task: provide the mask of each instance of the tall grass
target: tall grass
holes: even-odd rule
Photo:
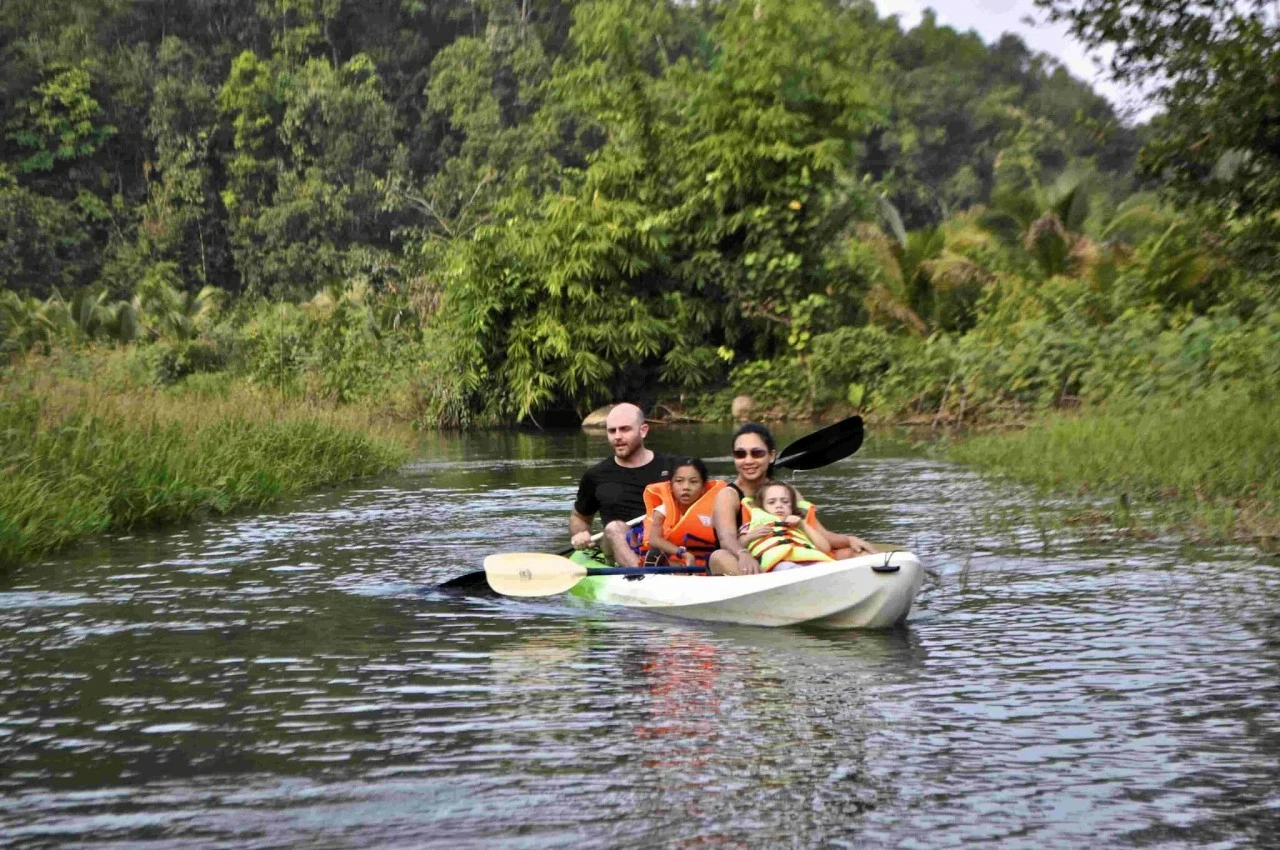
[[[1107,496],[1117,506],[1110,518],[1122,525],[1133,521],[1131,506],[1147,509],[1165,525],[1183,524],[1189,534],[1215,540],[1246,538],[1273,545],[1280,530],[1280,418],[1274,398],[1243,390],[1219,389],[1198,394],[1190,400],[1117,403],[1072,415],[1048,415],[1021,432],[970,437],[950,446],[950,456],[1047,489]]]
[[[405,444],[391,429],[372,425],[357,412],[285,405],[249,387],[223,387],[216,393],[163,391],[148,387],[104,388],[93,377],[56,374],[29,366],[6,377],[0,395],[0,565],[20,563],[84,537],[106,531],[168,524],[196,517],[264,506],[282,497],[396,467],[407,455]]]

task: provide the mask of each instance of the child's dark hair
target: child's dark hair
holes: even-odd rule
[[[672,478],[678,469],[687,466],[694,468],[698,473],[704,482],[709,481],[709,473],[705,464],[700,458],[694,457],[681,457],[676,459],[671,468]]]

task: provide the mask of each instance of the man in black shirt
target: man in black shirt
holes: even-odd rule
[[[633,404],[625,403],[613,408],[606,418],[607,435],[614,452],[612,456],[590,467],[581,478],[578,493],[569,522],[572,546],[581,549],[591,545],[592,516],[599,511],[604,529],[601,548],[619,566],[639,566],[639,558],[628,536],[632,529],[626,523],[645,514],[643,491],[648,484],[669,479],[669,459],[645,447],[644,440],[648,432],[643,411]]]

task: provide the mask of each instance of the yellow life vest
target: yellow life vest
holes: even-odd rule
[[[759,562],[763,571],[770,571],[781,562],[808,563],[824,562],[833,560],[829,555],[818,549],[800,527],[788,525],[775,516],[749,503],[749,499],[743,501],[749,515],[746,529],[750,530],[763,526],[770,526],[774,529],[771,535],[758,538],[747,543],[747,549]],[[808,516],[814,516],[814,510],[812,505],[808,505]],[[808,503],[801,502],[800,509]]]
[[[797,513],[801,515],[804,521],[812,526],[816,521],[817,511],[816,506],[807,500],[801,499],[795,506]],[[754,501],[754,497],[740,496],[740,525],[745,526],[751,522],[751,511],[757,507]]]

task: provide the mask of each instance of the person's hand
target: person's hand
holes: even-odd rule
[[[747,541],[754,540],[768,535],[772,533],[772,526],[762,525],[746,530],[741,537]]]
[[[874,546],[858,537],[852,535],[848,535],[850,547],[855,555],[864,554],[871,554],[877,551]]]
[[[737,575],[751,575],[758,574],[760,570],[759,564],[753,556],[746,550],[744,549],[739,551],[737,558]]]
[[[693,553],[686,552],[684,556],[684,565],[687,567],[693,567],[697,566],[695,557]]]
[[[787,526],[793,527],[801,522],[801,517],[793,514],[786,517],[784,522]]]
[[[577,549],[583,549],[588,547],[592,544],[591,533],[588,531],[580,531],[572,536],[570,541],[572,546]]]

